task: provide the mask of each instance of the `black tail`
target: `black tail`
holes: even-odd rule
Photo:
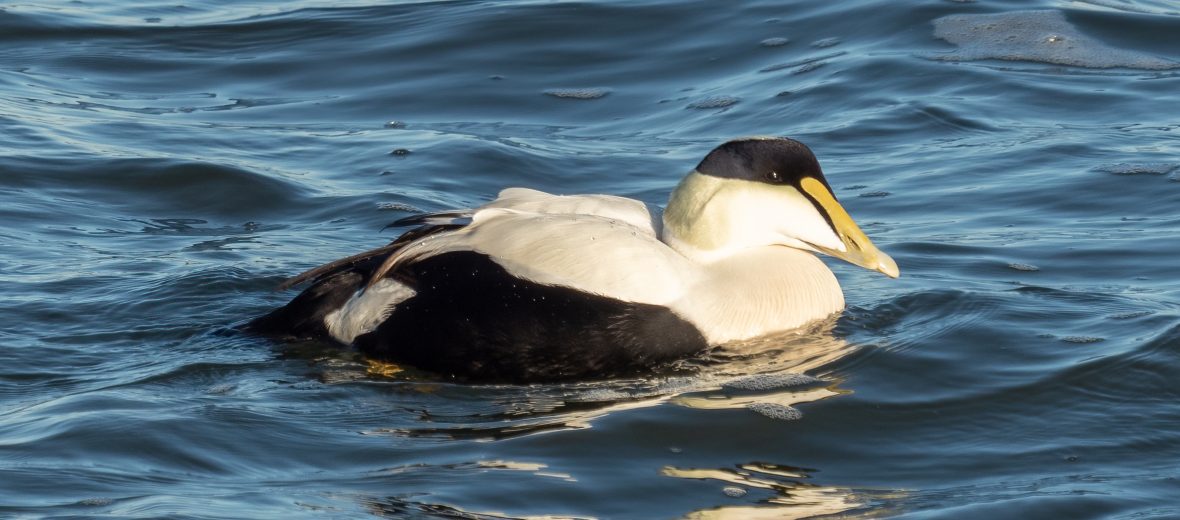
[[[325,316],[344,305],[355,293],[367,285],[375,270],[383,264],[387,258],[409,244],[426,236],[458,228],[462,225],[448,224],[421,227],[409,230],[388,245],[313,268],[285,281],[278,286],[277,290],[284,290],[305,282],[313,282],[310,286],[285,305],[248,323],[245,327],[247,331],[267,335],[304,338],[326,337],[328,333],[324,320]],[[397,276],[396,271],[384,276]]]

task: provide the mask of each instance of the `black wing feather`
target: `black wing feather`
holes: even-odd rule
[[[462,227],[456,224],[444,224],[415,228],[406,232],[388,245],[331,262],[306,271],[281,283],[277,289],[284,290],[305,282],[312,282],[310,286],[285,305],[248,323],[245,329],[262,334],[293,337],[321,337],[327,335],[324,316],[340,307],[358,291],[365,287],[372,275],[387,259],[407,245],[424,237]],[[387,275],[392,276],[399,274],[394,272]]]

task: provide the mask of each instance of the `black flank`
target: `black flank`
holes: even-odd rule
[[[697,329],[665,307],[627,302],[566,288],[543,285],[515,278],[485,255],[473,252],[452,252],[423,260],[401,270],[394,277],[418,290],[418,294],[398,304],[394,313],[373,331],[357,338],[353,343],[369,357],[407,364],[463,379],[487,381],[524,382],[604,378],[645,372],[659,365],[703,350],[707,344]]]
[[[389,318],[374,330],[355,339],[354,345],[371,358],[410,365],[468,381],[531,382],[604,378],[643,373],[668,362],[702,351],[708,344],[696,328],[665,307],[623,301],[566,288],[544,285],[516,278],[485,255],[473,252],[451,252],[415,262],[386,275],[415,289],[416,295],[398,304]],[[245,325],[248,331],[277,337],[330,339],[323,318],[338,308],[369,282],[372,273],[392,254],[410,241],[457,226],[439,226],[414,229],[390,245],[309,270],[285,283],[283,287],[311,280],[313,284],[284,306]]]

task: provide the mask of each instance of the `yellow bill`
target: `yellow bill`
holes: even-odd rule
[[[880,272],[892,278],[897,278],[900,273],[896,262],[889,256],[879,250],[861,230],[844,208],[840,205],[831,192],[823,183],[812,177],[802,178],[801,185],[802,190],[820,205],[830,218],[836,233],[844,245],[845,251],[840,251],[813,245],[812,246],[826,254],[864,268]]]

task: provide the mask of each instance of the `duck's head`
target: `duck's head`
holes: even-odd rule
[[[672,194],[664,214],[664,240],[687,256],[702,261],[721,258],[752,247],[783,246],[826,254],[896,278],[900,272],[892,258],[877,249],[838,202],[810,148],[797,141],[785,138],[746,138],[728,142],[714,149],[681,182]]]

